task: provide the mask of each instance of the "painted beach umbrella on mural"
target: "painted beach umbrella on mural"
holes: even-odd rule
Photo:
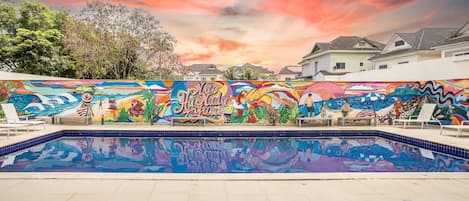
[[[384,100],[385,98],[385,96],[374,92],[372,92],[363,97],[362,96],[361,102],[371,102],[372,104],[373,111],[374,117],[374,124],[376,127],[376,113],[375,102],[379,100]]]

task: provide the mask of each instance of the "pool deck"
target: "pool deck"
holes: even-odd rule
[[[117,200],[164,200],[173,201],[218,200],[267,201],[286,200],[290,201],[345,200],[366,200],[427,201],[431,200],[438,201],[444,200],[465,201],[469,200],[469,173],[298,173],[276,174],[195,174],[109,173],[0,173],[0,187],[1,191],[0,200],[14,201],[19,200],[75,201],[80,200],[112,201]],[[323,127],[267,126],[213,126],[123,125],[60,126],[56,125],[47,125],[47,129],[10,137],[9,139],[4,135],[0,135],[0,147],[65,129],[102,130],[191,130],[340,130],[378,130],[437,142],[462,148],[469,149],[469,137],[454,137],[456,131],[447,129],[442,132],[446,135],[440,135],[440,128],[413,128],[407,129],[385,126]],[[466,130],[463,134],[469,136]]]

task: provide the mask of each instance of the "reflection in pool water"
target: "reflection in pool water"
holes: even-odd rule
[[[140,138],[85,137],[81,138],[63,138],[32,147],[3,157],[0,161],[0,171],[17,171],[38,172],[42,171],[75,172],[158,172],[199,173],[251,173],[292,172],[382,172],[463,171],[469,171],[469,164],[467,160],[452,157],[413,146],[377,137],[281,138]]]

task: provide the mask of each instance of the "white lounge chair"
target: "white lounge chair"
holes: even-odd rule
[[[10,133],[10,129],[8,128],[0,128],[0,132],[7,131],[7,134],[9,138]]]
[[[24,124],[32,126],[33,125],[41,125],[42,123],[44,130],[45,128],[45,121],[29,120],[21,120],[18,115],[14,106],[12,103],[7,103],[5,104],[1,104],[2,109],[5,115],[7,122],[7,124]]]
[[[26,128],[27,130],[27,132],[29,132],[29,128],[28,130],[29,125],[27,124],[12,124],[4,123],[0,123],[0,130],[7,130],[8,135],[8,139],[10,135],[10,131],[13,130],[16,132],[14,133],[18,133],[18,128]]]
[[[433,112],[435,108],[436,104],[425,103],[422,107],[417,119],[407,119],[395,119],[393,122],[394,125],[397,125],[398,122],[402,122],[405,129],[407,125],[407,124],[414,123],[421,123],[421,128],[423,129],[425,123],[432,122],[437,122],[441,127],[441,122],[438,120],[433,118]]]
[[[457,131],[457,136],[458,138],[461,134],[462,136],[462,130],[465,129],[469,129],[469,121],[462,121],[460,125],[441,125],[440,131],[440,135],[442,135],[443,129],[443,128],[447,128],[456,129]]]

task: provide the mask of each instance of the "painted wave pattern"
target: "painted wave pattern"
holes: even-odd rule
[[[62,172],[159,172],[182,173],[278,173],[301,172],[431,172],[435,171],[454,172],[469,172],[469,162],[465,160],[377,137],[357,138],[343,138],[339,137],[319,138],[206,138],[202,139],[180,138],[110,138],[89,137],[87,138],[65,138],[52,141],[15,153],[3,157],[0,161],[0,172],[39,172],[43,171]]]
[[[393,118],[417,117],[423,103],[437,103],[433,116],[445,124],[458,124],[469,119],[469,81],[465,79],[420,82],[298,82],[264,81],[199,81],[103,80],[31,81],[12,80],[0,81],[0,103],[13,103],[20,114],[40,117],[57,115],[76,117],[91,116],[93,122],[164,123],[169,123],[173,117],[204,117],[208,123],[221,124],[227,122],[245,124],[271,124],[273,115],[278,115],[277,122],[284,124],[295,124],[298,117],[310,116],[329,117],[336,119],[345,115],[349,117],[377,117],[380,123],[390,123]],[[375,101],[369,101],[363,98],[372,94],[378,94],[383,97]],[[0,110],[0,118],[4,115]],[[313,104],[307,105],[312,100]],[[348,112],[344,112],[347,107]]]

